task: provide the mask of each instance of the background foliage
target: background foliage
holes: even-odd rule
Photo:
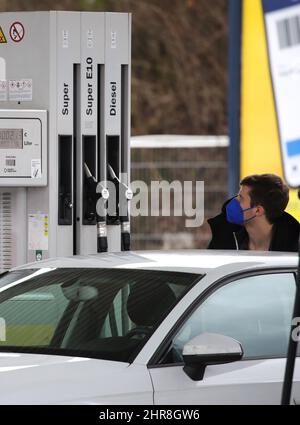
[[[41,1],[35,0],[0,0],[0,11],[35,10],[78,10],[121,11],[132,12],[133,25],[132,46],[132,134],[227,134],[227,74],[228,0],[50,0]]]

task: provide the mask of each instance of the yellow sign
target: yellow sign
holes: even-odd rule
[[[0,27],[0,43],[7,43],[7,41],[1,26]]]
[[[268,60],[268,56],[264,22],[264,18],[261,0],[243,0],[243,9],[242,59],[241,116],[241,178],[251,174],[273,173],[283,177],[283,172],[275,106]],[[290,190],[290,200],[287,211],[300,221],[300,203],[298,199],[296,190]]]

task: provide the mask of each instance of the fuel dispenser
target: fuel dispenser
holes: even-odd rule
[[[1,29],[5,37],[0,46],[0,272],[27,262],[57,256],[64,256],[130,249],[129,201],[132,195],[129,189],[130,144],[131,15],[123,13],[76,12],[17,12],[0,14]],[[114,195],[108,192],[113,182],[117,195],[115,211],[108,210],[109,199]]]

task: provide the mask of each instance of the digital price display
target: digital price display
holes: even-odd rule
[[[0,149],[23,149],[23,129],[13,129],[1,128],[0,131]]]

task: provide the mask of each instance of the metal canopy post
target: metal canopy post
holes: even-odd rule
[[[300,316],[300,237],[299,240],[299,253],[298,268],[296,280],[296,292],[294,309],[289,344],[286,366],[282,394],[281,405],[289,405],[290,403],[292,389],[295,364],[297,353],[298,343],[297,332],[296,330]],[[298,191],[298,197],[300,200],[300,188]]]
[[[241,45],[242,23],[242,0],[230,0],[229,7],[229,26],[230,30],[229,37],[229,95],[228,99],[229,103],[229,132],[230,136],[229,157],[229,195],[231,196],[235,195],[239,187],[240,173],[240,110],[241,88]]]

